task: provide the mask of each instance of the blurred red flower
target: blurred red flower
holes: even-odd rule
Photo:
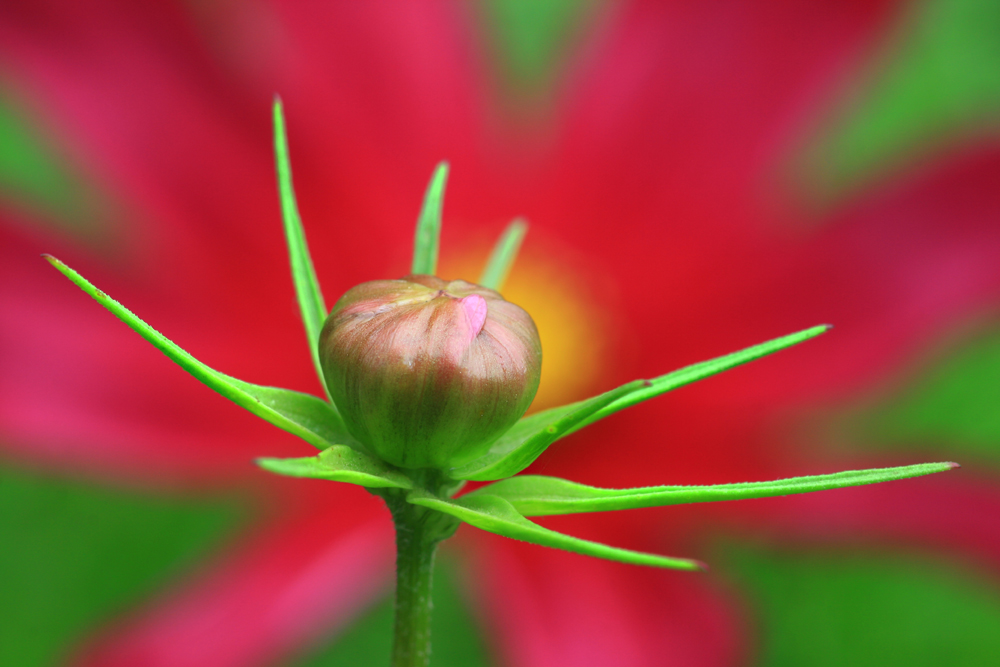
[[[605,486],[743,481],[914,461],[890,456],[847,460],[813,450],[796,417],[836,404],[886,378],[954,323],[996,307],[1000,289],[1000,150],[974,146],[819,215],[803,211],[780,176],[795,149],[870,52],[899,9],[892,2],[633,3],[607,10],[545,102],[513,114],[494,79],[471,9],[452,3],[154,3],[40,1],[7,4],[0,12],[0,57],[4,74],[106,199],[102,224],[66,231],[8,206],[0,232],[3,372],[0,376],[0,429],[5,456],[128,485],[190,489],[249,487],[267,508],[246,535],[178,587],[91,640],[79,664],[237,667],[270,664],[347,620],[384,587],[392,562],[391,525],[376,499],[347,486],[271,478],[253,468],[252,457],[307,455],[306,446],[211,394],[50,270],[37,253],[53,252],[208,365],[245,380],[319,393],[297,314],[283,243],[270,149],[269,104],[275,90],[284,97],[299,202],[327,301],[359,282],[404,273],[422,188],[437,159],[450,159],[453,173],[446,202],[442,274],[468,271],[509,217],[524,213],[534,224],[508,295],[537,316],[549,363],[539,401],[562,402],[826,321],[839,328],[822,339],[643,405],[580,433],[546,454],[533,470]],[[464,530],[461,535],[494,647],[505,665],[731,665],[747,658],[749,630],[734,595],[711,576],[646,570],[528,546]],[[552,519],[550,525],[620,546],[704,559],[707,535],[766,533],[781,539],[894,543],[960,550],[1000,566],[1000,495],[990,485],[953,475],[790,499]]]

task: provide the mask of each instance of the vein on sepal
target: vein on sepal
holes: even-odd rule
[[[600,558],[627,563],[673,569],[703,571],[708,568],[705,564],[695,560],[668,557],[614,547],[570,536],[547,529],[527,519],[516,510],[510,502],[498,496],[485,494],[467,495],[457,499],[444,499],[419,489],[410,492],[406,497],[409,502],[448,514],[485,531],[518,540]]]
[[[797,477],[772,481],[698,486],[661,486],[624,489],[612,489],[589,486],[554,477],[527,475],[510,478],[481,488],[463,497],[470,498],[480,495],[496,496],[505,499],[523,516],[541,516],[576,513],[633,509],[681,504],[725,501],[782,496],[866,485],[915,477],[942,472],[955,468],[959,464],[943,462],[841,472],[829,474]]]
[[[260,467],[271,472],[287,476],[330,480],[356,484],[370,488],[391,488],[410,489],[414,488],[413,481],[401,471],[393,468],[378,459],[345,445],[333,445],[316,456],[290,459],[270,458],[260,458],[255,461]]]

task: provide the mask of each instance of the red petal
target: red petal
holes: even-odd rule
[[[976,476],[967,468],[931,477],[806,495],[783,501],[767,500],[755,507],[747,505],[738,512],[740,526],[753,525],[781,541],[806,541],[827,544],[899,545],[969,555],[991,568],[1000,568],[1000,496],[994,480]]]
[[[328,510],[301,515],[257,531],[254,535],[231,547],[212,566],[139,613],[112,627],[88,644],[74,664],[89,667],[245,667],[270,664],[320,640],[349,621],[377,595],[387,589],[394,555],[390,521],[382,514],[370,520],[332,520]]]
[[[489,626],[495,633],[494,647],[506,664],[522,667],[604,667],[608,665],[628,665],[632,667],[712,667],[736,664],[745,651],[744,629],[732,612],[732,601],[703,575],[683,572],[667,572],[608,562],[486,535],[479,546],[483,556],[474,569],[474,586],[482,598]]]
[[[253,472],[253,456],[308,454],[311,448],[258,419],[203,386],[63,278],[38,256],[42,250],[56,250],[55,242],[25,241],[8,229],[0,231],[0,331],[3,337],[3,371],[0,375],[0,428],[4,433],[3,450],[66,471],[110,474],[122,479],[172,481],[242,476]],[[260,362],[270,366],[274,356],[247,349],[238,335],[219,335],[235,342],[221,349],[206,343],[205,327],[185,320],[184,306],[154,297],[86,262],[75,268],[171,338],[217,369],[239,375],[239,369]],[[266,370],[245,373],[246,380],[266,380]],[[294,347],[305,351],[304,337]],[[308,358],[302,364],[309,371]]]
[[[790,354],[783,353],[763,364],[762,381],[753,392],[745,383],[734,382],[725,389],[751,396],[760,405],[791,396],[814,398],[816,392],[839,397],[885,377],[934,340],[959,324],[995,307],[1000,297],[1000,193],[993,184],[1000,182],[1000,150],[988,147],[942,162],[918,176],[876,192],[828,221],[822,229],[793,245],[782,240],[733,294],[732,300],[718,303],[722,310],[741,322],[741,330],[763,332],[764,327],[793,329],[806,322],[833,322],[836,330]]]
[[[638,198],[697,197],[706,203],[731,201],[759,183],[759,178],[822,103],[826,103],[872,49],[894,12],[896,2],[799,3],[782,1],[741,3],[633,2],[605,28],[576,73],[568,122],[566,162],[594,179],[572,194],[582,204],[595,187]],[[632,217],[620,209],[603,211],[605,219]]]

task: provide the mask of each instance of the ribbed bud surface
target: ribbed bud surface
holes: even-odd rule
[[[448,282],[434,276],[414,275],[398,280],[373,281],[353,287],[336,303],[322,330],[318,348],[327,386],[351,433],[381,459],[403,468],[444,468],[465,463],[479,456],[523,415],[534,397],[540,377],[541,349],[536,327],[528,314],[493,290],[460,280]]]

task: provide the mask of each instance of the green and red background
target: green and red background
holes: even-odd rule
[[[328,303],[357,282],[404,274],[423,188],[437,160],[452,161],[441,248],[444,278],[474,278],[495,236],[514,215],[527,215],[532,227],[505,294],[536,316],[546,359],[536,408],[554,405],[827,321],[837,328],[820,339],[655,400],[568,438],[548,452],[531,470],[604,486],[737,482],[933,460],[959,460],[963,469],[929,479],[782,499],[553,518],[548,525],[617,545],[706,560],[708,575],[653,571],[509,542],[463,528],[442,554],[436,585],[434,665],[586,666],[987,665],[1000,652],[1000,6],[986,0],[906,2],[621,2],[578,0],[383,3],[42,1],[0,5],[0,665],[227,667],[386,664],[389,654],[391,529],[385,509],[363,491],[317,481],[274,479],[252,466],[254,456],[306,456],[310,449],[205,389],[63,280],[38,255],[52,252],[206,363],[244,380],[319,393],[297,313],[283,242],[270,147],[269,109],[274,92],[284,97],[299,204]]]

